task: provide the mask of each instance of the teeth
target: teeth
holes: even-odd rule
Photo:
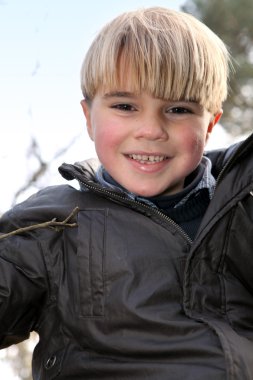
[[[134,160],[140,161],[140,163],[148,163],[148,164],[160,162],[166,159],[167,158],[166,156],[150,155],[144,155],[134,154],[130,154],[129,157]]]

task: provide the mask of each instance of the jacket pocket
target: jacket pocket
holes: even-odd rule
[[[78,271],[80,303],[79,315],[82,317],[91,317],[104,316],[104,264],[105,250],[106,210],[91,209],[80,212],[78,216],[78,223],[79,227],[78,232],[78,247],[77,251]]]

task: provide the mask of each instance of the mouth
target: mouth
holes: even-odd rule
[[[159,163],[168,159],[168,156],[160,155],[149,155],[133,154],[129,154],[128,156],[129,158],[142,164],[146,164],[150,165],[154,164]]]

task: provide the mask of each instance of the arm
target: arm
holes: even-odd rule
[[[0,220],[0,348],[2,348],[25,339],[29,336],[30,331],[35,330],[47,309],[56,299],[58,269],[52,264],[61,262],[62,248],[62,235],[65,229],[76,227],[76,215],[78,211],[76,205],[77,191],[65,186],[58,186],[44,189],[5,214]]]
[[[7,237],[0,240],[0,348],[4,348],[14,343],[17,343],[28,338],[36,323],[41,308],[45,303],[47,298],[48,288],[46,272],[43,257],[43,250],[38,240],[26,234]],[[0,221],[0,236],[12,230],[16,229],[17,225],[21,225],[17,218],[13,218],[15,213],[11,212],[6,214]],[[15,222],[11,222],[12,218]]]

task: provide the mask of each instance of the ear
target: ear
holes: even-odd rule
[[[223,113],[223,110],[221,110],[215,114],[210,121],[208,126],[206,138],[206,142],[207,142],[209,138],[211,133],[212,133],[213,128],[219,121]]]
[[[210,122],[208,126],[208,132],[211,133],[213,128],[219,121],[223,113],[223,110],[220,110],[219,112],[214,115]]]
[[[93,132],[91,120],[91,106],[84,98],[80,103],[82,107],[83,111],[86,121],[86,123],[87,131],[92,141],[93,139]]]

